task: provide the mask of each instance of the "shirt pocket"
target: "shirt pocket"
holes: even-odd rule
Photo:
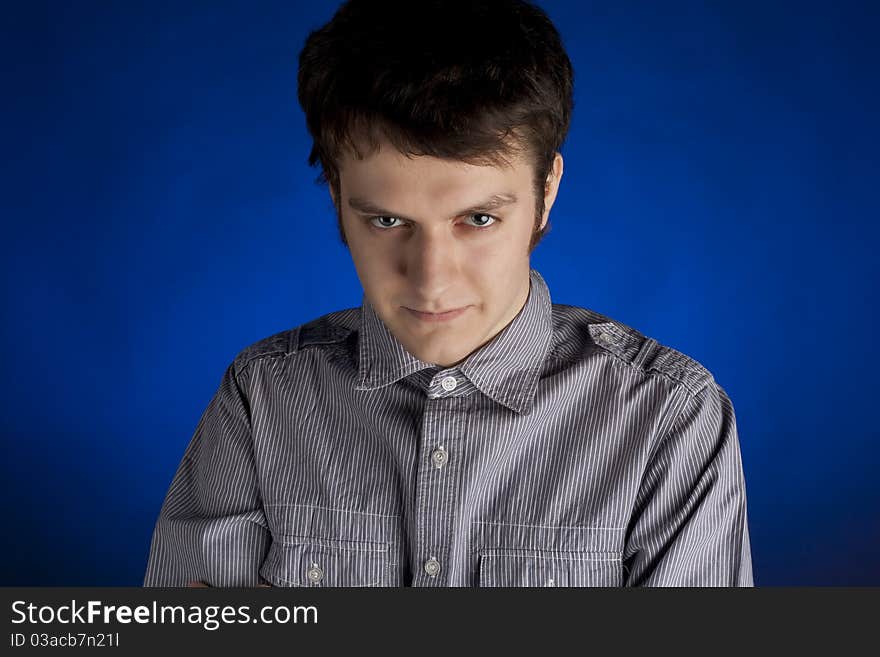
[[[478,579],[480,587],[618,587],[622,585],[622,567],[620,555],[610,552],[501,548],[485,548],[479,551]]]
[[[286,504],[265,506],[273,538],[269,551],[260,569],[260,575],[271,584],[281,587],[376,587],[395,586],[399,569],[399,529],[397,516],[382,516],[344,509],[336,509],[310,505]]]

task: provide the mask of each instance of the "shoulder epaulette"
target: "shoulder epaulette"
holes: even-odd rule
[[[682,384],[691,394],[696,394],[706,386],[713,378],[711,372],[696,360],[679,351],[661,344],[656,340],[622,323],[613,320],[589,325],[589,332],[594,342],[600,347],[612,353],[626,363],[647,373],[659,373]]]
[[[235,358],[235,369],[238,374],[255,360],[270,357],[288,356],[312,345],[330,344],[343,341],[356,329],[357,309],[348,309],[324,315],[294,328],[279,332],[256,342],[243,349]]]

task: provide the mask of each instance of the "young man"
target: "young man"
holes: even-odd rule
[[[563,172],[562,146],[572,111],[572,69],[556,29],[538,7],[512,0],[405,2],[349,0],[326,26],[311,34],[300,57],[299,95],[315,145],[308,161],[319,164],[336,208],[339,229],[365,291],[361,307],[334,312],[258,342],[238,353],[199,423],[163,505],[151,546],[145,585],[288,586],[748,586],[753,585],[743,472],[733,409],[727,394],[701,364],[626,325],[584,308],[552,303],[546,283],[528,259],[546,230]]]

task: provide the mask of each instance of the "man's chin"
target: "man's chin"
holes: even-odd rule
[[[406,349],[414,356],[420,360],[442,367],[450,367],[461,362],[465,359],[467,354],[457,353],[451,353],[445,349],[433,349],[428,346],[421,345]]]

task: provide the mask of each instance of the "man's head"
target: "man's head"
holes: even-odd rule
[[[572,68],[556,30],[540,8],[514,0],[396,2],[379,0],[349,0],[328,24],[310,35],[300,56],[299,96],[314,143],[308,162],[322,165],[320,180],[327,183],[337,212],[341,240],[348,246],[368,300],[398,340],[415,356],[446,367],[456,363],[493,338],[519,312],[529,292],[529,255],[549,228],[548,218],[564,168],[559,150],[567,132],[572,108]],[[411,310],[434,312],[467,307],[459,316],[443,321],[428,321]]]

